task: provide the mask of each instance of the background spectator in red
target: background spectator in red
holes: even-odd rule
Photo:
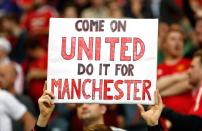
[[[41,47],[41,45],[36,43],[39,43],[38,39],[35,37],[27,37],[25,42],[27,51],[28,57],[23,63],[23,67],[26,79],[28,93],[32,99],[35,105],[36,106],[38,102],[38,99],[43,92],[43,84],[47,77],[47,53],[45,49]]]
[[[39,44],[46,49],[47,49],[48,39],[49,20],[52,17],[58,17],[58,14],[56,10],[52,7],[46,4],[47,1],[45,0],[34,0],[33,4],[32,9],[31,11],[27,12],[22,20],[21,24],[23,28],[25,28],[28,32],[29,34],[39,38],[39,42],[41,42],[37,44]]]
[[[178,29],[173,29],[171,28],[168,32],[162,45],[164,50],[165,56],[163,63],[158,66],[158,78],[157,85],[159,89],[160,93],[163,97],[163,101],[166,107],[168,107],[179,113],[186,114],[187,114],[193,101],[191,95],[191,91],[190,91],[192,87],[189,83],[188,80],[188,76],[186,72],[186,71],[189,67],[190,63],[190,60],[185,59],[182,54],[183,52],[183,36],[182,32]]]

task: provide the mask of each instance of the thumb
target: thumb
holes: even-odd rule
[[[145,112],[144,108],[141,104],[137,104],[137,105],[139,109],[141,114]]]

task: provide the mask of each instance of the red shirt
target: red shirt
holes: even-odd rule
[[[195,115],[201,117],[202,117],[202,87],[195,89],[193,92],[194,103],[189,112],[190,115]]]
[[[28,83],[28,92],[31,98],[33,99],[34,103],[38,105],[38,101],[39,97],[43,94],[44,81],[45,83],[46,78],[42,79],[31,79]],[[47,69],[47,63],[48,57],[47,52],[45,55],[38,59],[31,61],[27,61],[23,63],[23,67],[25,72],[28,72],[33,69],[38,69],[46,71]]]
[[[24,28],[30,33],[33,35],[36,35],[40,40],[40,44],[45,48],[47,48],[48,38],[49,20],[52,17],[58,17],[58,13],[57,12],[53,7],[46,5],[43,6],[35,10],[30,11],[26,14],[25,15],[22,20],[21,24],[22,28]],[[42,32],[48,32],[44,34],[39,34]]]
[[[189,98],[192,98],[191,90],[187,92],[183,93],[179,95],[170,96],[162,97],[163,102],[166,106],[166,107],[170,108],[179,113],[183,114],[187,114],[189,111],[193,101]],[[190,60],[186,59],[181,59],[177,64],[173,65],[168,65],[165,63],[160,64],[158,67],[158,79],[164,76],[182,72],[186,71],[189,67],[190,63]]]

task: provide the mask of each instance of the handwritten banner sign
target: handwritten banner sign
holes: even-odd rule
[[[132,104],[136,103],[149,104],[154,104],[154,92],[156,89],[156,78],[157,56],[157,47],[158,19],[79,19],[55,18],[51,18],[50,22],[49,37],[48,62],[48,89],[54,93],[56,103],[95,103],[118,104],[125,103]]]

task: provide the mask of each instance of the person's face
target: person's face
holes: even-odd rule
[[[78,104],[77,107],[77,112],[78,118],[82,121],[97,121],[97,120],[102,118],[106,111],[106,106],[98,104]]]
[[[198,85],[202,75],[202,66],[200,61],[200,57],[194,57],[191,63],[189,70],[188,69],[189,82],[191,85],[196,86]]]
[[[14,67],[13,67],[10,65],[0,65],[0,88],[2,88],[7,89],[13,86],[16,78],[15,70]]]
[[[180,57],[182,55],[183,51],[183,35],[179,32],[175,31],[173,31],[169,33],[165,41],[164,45],[164,49],[165,49],[167,54],[173,57]]]
[[[64,18],[77,18],[78,17],[77,12],[75,7],[67,7],[64,11]]]
[[[2,25],[4,30],[10,32],[12,30],[13,26],[12,22],[13,24],[13,22],[10,21],[12,20],[4,19],[2,21]]]
[[[91,0],[92,5],[95,7],[99,7],[103,6],[104,2],[104,0]]]

